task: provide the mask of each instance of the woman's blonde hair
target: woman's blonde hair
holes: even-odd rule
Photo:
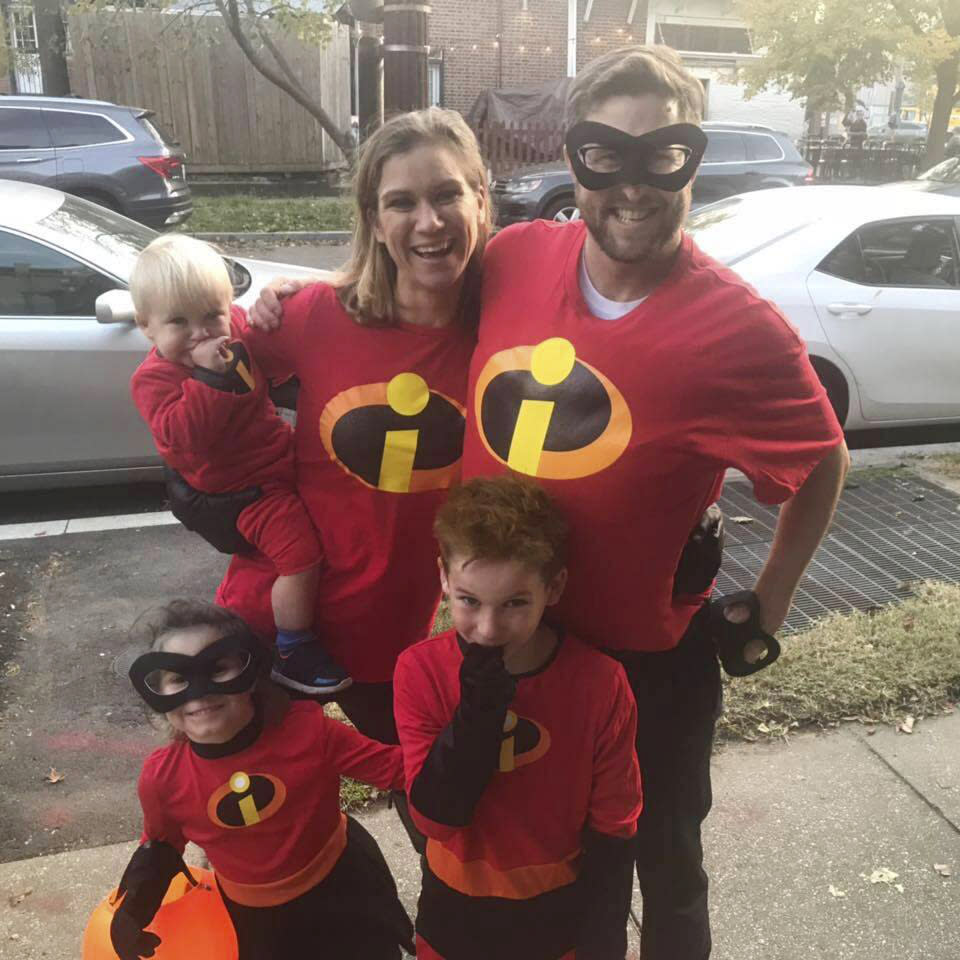
[[[223,258],[212,246],[199,240],[179,234],[168,234],[157,237],[139,255],[130,277],[130,291],[139,323],[145,324],[151,312],[190,308],[212,309],[220,305],[224,297],[233,300],[233,287]]]
[[[220,637],[251,632],[244,620],[227,609],[206,601],[195,599],[175,599],[163,605],[149,609],[139,616],[130,629],[128,638],[136,647],[157,652],[164,651],[166,638],[173,632],[200,626],[214,627]],[[287,693],[270,680],[269,657],[263,657],[255,687],[251,691],[252,700],[265,725],[280,724],[291,702]],[[181,741],[188,738],[165,720],[170,740]]]
[[[435,107],[394,116],[371,134],[362,147],[353,178],[353,196],[355,220],[352,257],[333,281],[343,305],[363,325],[390,325],[396,315],[395,289],[397,270],[385,246],[376,240],[374,222],[378,212],[378,194],[384,164],[392,157],[407,153],[422,145],[442,145],[457,155],[463,176],[472,189],[483,196],[475,249],[466,269],[462,294],[460,316],[475,320],[478,308],[480,268],[484,247],[492,229],[486,170],[475,135],[458,112]]]

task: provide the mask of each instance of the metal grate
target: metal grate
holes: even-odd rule
[[[871,478],[844,490],[830,532],[805,573],[783,629],[803,629],[830,611],[868,610],[901,599],[916,580],[933,579],[960,583],[960,496],[905,471],[896,475]],[[752,587],[769,552],[779,510],[756,503],[749,483],[735,482],[727,485],[720,503],[726,518],[726,550],[716,589],[722,594]],[[749,524],[732,522],[735,517],[751,517]]]

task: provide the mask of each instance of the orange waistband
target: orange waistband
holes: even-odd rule
[[[574,882],[577,874],[572,862],[581,854],[578,849],[559,862],[524,866],[500,871],[484,860],[461,861],[437,840],[427,839],[426,858],[429,866],[435,876],[448,886],[468,896],[481,897],[497,897],[511,899],[529,899]]]
[[[230,880],[218,872],[217,877],[224,894],[233,901],[244,906],[257,907],[267,907],[280,905],[296,898],[321,882],[330,872],[345,848],[347,823],[345,815],[341,812],[339,824],[323,847],[311,861],[296,873],[277,881],[263,884],[246,884]]]

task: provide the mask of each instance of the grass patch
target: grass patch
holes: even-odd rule
[[[344,197],[290,198],[260,197],[239,194],[213,197],[195,197],[193,215],[175,229],[191,233],[269,232],[351,230],[353,222],[351,201]]]
[[[940,712],[960,698],[960,586],[933,582],[920,584],[903,602],[871,613],[833,614],[808,631],[786,639],[780,659],[772,669],[725,684],[725,712],[717,727],[720,739],[758,739],[782,736],[792,729],[814,726],[827,727],[848,719],[872,723],[892,722],[910,714],[916,718]]]

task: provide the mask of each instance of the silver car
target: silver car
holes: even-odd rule
[[[137,255],[157,234],[152,230],[102,207],[49,188],[0,179],[0,491],[159,478],[159,461],[150,436],[130,398],[129,379],[150,345],[132,322],[132,304],[125,287]],[[248,307],[268,280],[278,275],[302,277],[319,273],[298,266],[238,258],[226,259],[234,281],[237,304]],[[99,297],[101,320],[96,320]]]

